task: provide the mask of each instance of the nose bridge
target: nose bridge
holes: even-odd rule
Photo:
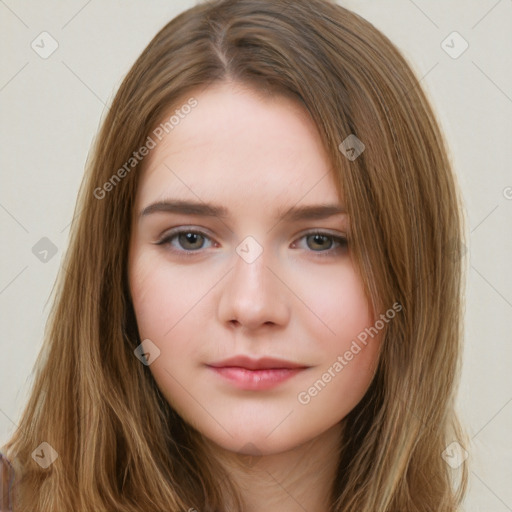
[[[265,251],[256,247],[246,243],[241,243],[236,251],[237,255],[234,262],[234,270],[232,278],[236,285],[242,289],[246,288],[248,292],[253,294],[259,291],[264,291],[269,286],[268,279],[268,275],[270,272],[267,267],[270,262],[270,250]]]
[[[237,246],[233,261],[233,269],[229,276],[227,284],[223,291],[221,302],[220,314],[223,321],[235,321],[247,327],[254,328],[269,322],[278,324],[286,321],[288,312],[288,306],[285,301],[285,290],[274,274],[275,270],[271,271],[268,267],[273,268],[276,261],[270,249],[266,249],[252,237],[247,237]]]

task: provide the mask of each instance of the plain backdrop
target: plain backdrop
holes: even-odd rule
[[[11,436],[26,400],[50,305],[49,298],[68,241],[69,225],[90,145],[107,108],[127,71],[158,30],[178,13],[194,5],[195,1],[90,0],[54,1],[0,0],[0,26],[2,42],[2,65],[0,71],[0,173],[0,222],[2,237],[0,288],[1,327],[0,350],[0,445]],[[369,20],[395,43],[412,66],[430,98],[446,136],[465,201],[469,236],[464,366],[458,401],[461,416],[472,439],[468,449],[471,465],[470,490],[464,506],[465,512],[512,512],[512,376],[512,240],[512,76],[510,62],[512,51],[512,0],[433,0],[388,0],[380,1],[344,0],[338,2]],[[40,54],[51,50],[52,38],[59,47],[45,59]],[[42,247],[51,248],[43,258],[38,250]],[[36,43],[45,36],[45,49]]]

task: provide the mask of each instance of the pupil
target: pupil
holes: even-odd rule
[[[194,245],[194,242],[197,242],[197,238],[201,235],[194,233],[187,233],[184,235],[187,243]]]
[[[327,238],[323,235],[313,235],[314,243],[317,244],[317,243],[321,245],[322,245],[322,242],[325,242]]]

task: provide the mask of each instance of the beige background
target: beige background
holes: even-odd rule
[[[2,336],[0,340],[0,444],[6,441],[17,422],[31,382],[32,367],[41,343],[44,325],[49,309],[48,300],[68,238],[68,228],[90,144],[108,105],[129,68],[158,30],[178,13],[193,5],[193,1],[92,0],[30,2],[26,0],[0,0],[0,27],[3,43],[0,76],[0,127],[1,153],[0,226],[4,241],[1,253],[0,300]],[[472,463],[470,491],[464,507],[465,512],[512,512],[512,437],[512,333],[512,227],[512,77],[510,59],[512,52],[512,0],[451,0],[394,0],[374,1],[348,0],[339,3],[362,15],[385,33],[399,47],[414,68],[433,103],[446,134],[466,204],[470,235],[464,368],[459,398],[460,411],[473,441],[467,449]],[[441,44],[455,30],[470,46],[457,58],[450,57]],[[51,48],[51,39],[45,39],[44,50],[38,36],[45,30],[58,42],[58,49],[45,60],[30,46],[34,39],[40,53]],[[44,263],[32,251],[44,236],[55,246],[56,254],[48,253]],[[447,39],[452,53],[461,48],[462,40]]]

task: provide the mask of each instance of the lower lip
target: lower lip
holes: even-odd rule
[[[251,370],[239,367],[209,367],[219,375],[228,380],[241,389],[254,390],[264,390],[273,388],[297,374],[306,368],[285,368],[273,369]]]

